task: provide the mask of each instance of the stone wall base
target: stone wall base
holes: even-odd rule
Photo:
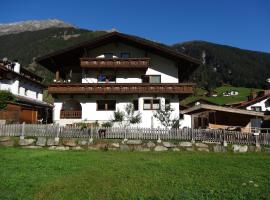
[[[195,142],[182,141],[178,142],[172,141],[129,140],[105,139],[97,139],[87,138],[83,139],[73,138],[61,138],[57,140],[54,138],[39,137],[35,138],[33,137],[29,138],[9,137],[0,137],[0,146],[20,146],[24,148],[33,149],[40,149],[59,150],[63,151],[68,150],[89,150],[130,151],[143,151],[141,152],[155,151],[159,152],[166,151],[189,151],[212,152],[222,153],[227,152],[241,153],[252,152],[270,152],[270,147],[262,147],[258,145],[241,145],[233,144],[223,145],[219,143]]]

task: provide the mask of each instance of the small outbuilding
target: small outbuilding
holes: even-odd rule
[[[243,132],[250,132],[251,128],[255,126],[258,127],[263,121],[265,116],[263,112],[260,112],[248,110],[220,106],[207,104],[199,104],[181,111],[181,114],[186,114],[191,115],[191,128],[202,128],[219,129],[240,130]]]

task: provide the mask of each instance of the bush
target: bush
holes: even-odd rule
[[[113,125],[112,122],[106,122],[102,124],[102,127],[107,128],[113,127],[111,126]]]
[[[6,91],[2,90],[4,91],[0,91],[0,110],[6,109],[8,101],[9,102],[15,102],[15,97],[10,91]]]

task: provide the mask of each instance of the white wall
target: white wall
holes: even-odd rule
[[[245,108],[248,110],[252,110],[252,108],[250,107],[257,106],[255,107],[260,106],[261,107],[263,112],[266,111],[270,111],[270,104],[268,102],[270,101],[270,97],[261,101],[251,105]]]
[[[60,119],[60,113],[63,102],[65,98],[63,98],[60,100],[55,100],[54,107],[54,113],[53,118],[55,123],[59,123],[61,125],[71,124],[77,122],[84,121],[91,122],[95,122],[97,119],[99,123],[102,123],[111,120],[113,115],[113,111],[97,111],[96,100],[101,99],[101,96],[94,95],[89,98],[80,97],[76,98],[79,99],[82,107],[82,119]],[[143,99],[154,98],[151,96],[144,96],[139,98],[135,95],[131,96],[112,96],[105,98],[108,100],[116,100],[116,110],[124,110],[124,108],[128,103],[132,103],[134,100],[138,99],[139,103],[139,112],[141,112],[142,119],[142,123],[134,126],[143,127],[152,127],[156,128],[158,127],[162,127],[158,120],[153,117],[155,110],[143,110]],[[173,98],[168,97],[166,98],[170,98],[171,107],[175,110],[174,111],[171,118],[177,118],[179,115],[179,102],[177,97]],[[166,106],[165,105],[165,99],[164,95],[159,97],[155,97],[161,100],[162,107]]]
[[[132,59],[133,58],[137,58],[150,57],[150,66],[146,72],[140,71],[128,70],[124,71],[124,70],[119,71],[107,70],[103,70],[105,74],[115,74],[117,78],[116,81],[118,83],[142,83],[141,76],[144,75],[161,75],[161,83],[178,83],[178,68],[176,65],[175,61],[169,59],[156,54],[150,52],[146,52],[145,50],[129,45],[119,42],[115,43],[110,43],[100,47],[98,47],[89,51],[87,57],[97,57],[107,52],[113,53],[115,56],[120,57],[121,52],[129,52]],[[91,70],[86,71],[86,77],[82,79],[82,83],[97,83],[97,77],[99,72]]]
[[[184,114],[183,117],[182,121],[181,119],[180,122],[180,128],[185,128],[183,127],[191,128],[191,115]]]
[[[37,100],[43,101],[42,100],[43,96],[42,92],[43,94],[43,89],[40,87],[31,83],[23,81],[24,82],[20,81],[19,84],[19,93],[17,93],[21,96],[23,96]],[[26,94],[25,95],[25,90],[27,90]]]

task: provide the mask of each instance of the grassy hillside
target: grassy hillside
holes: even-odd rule
[[[214,92],[217,96],[216,97],[212,96],[206,96],[207,91],[200,88],[197,88],[195,94],[192,96],[188,97],[185,99],[181,101],[181,105],[186,105],[199,99],[204,99],[215,104],[220,105],[224,105],[228,104],[237,103],[244,101],[246,101],[251,92],[251,90],[255,90],[257,92],[261,90],[262,89],[256,89],[240,87],[224,86],[222,86],[215,89],[214,88]],[[227,92],[229,91],[235,91],[239,93],[237,96],[225,96],[221,95],[225,92]]]
[[[194,75],[194,79],[201,87],[210,88],[214,88],[223,84],[228,84],[236,86],[244,87],[257,88],[263,88],[265,84],[266,79],[270,77],[270,54],[268,53],[258,52],[240,49],[238,48],[201,41],[190,41],[192,42],[187,42],[173,45],[174,48],[181,52],[185,53],[194,57],[199,58],[205,61],[205,65],[200,67]]]

